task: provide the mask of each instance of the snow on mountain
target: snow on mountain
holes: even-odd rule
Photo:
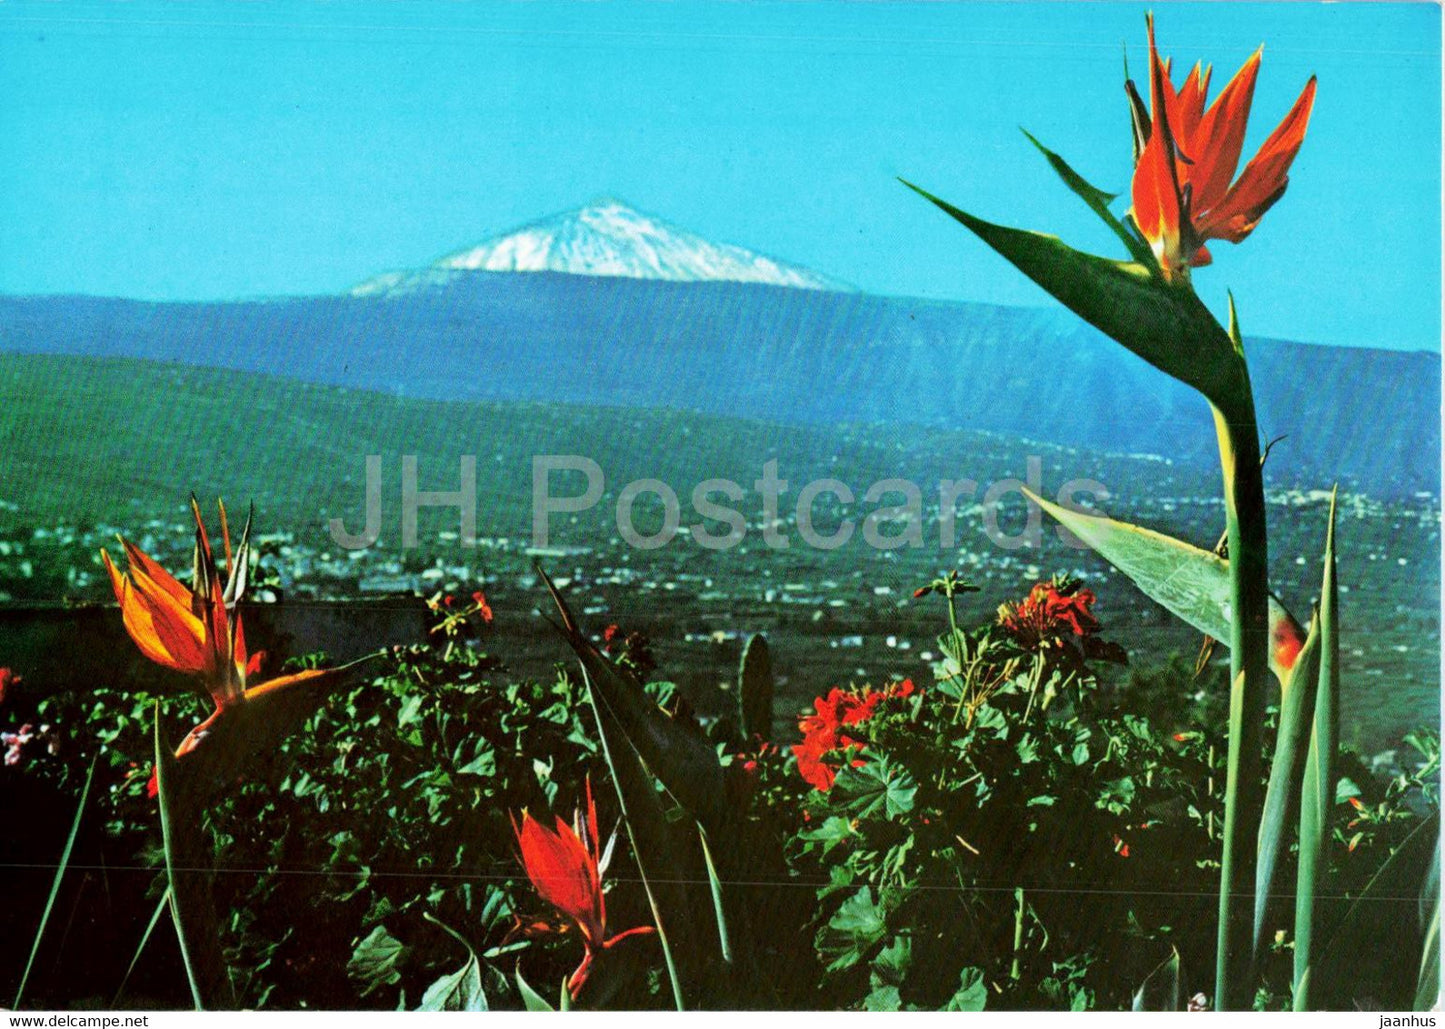
[[[427,286],[442,285],[469,271],[508,272],[554,271],[573,274],[681,281],[728,281],[760,283],[814,290],[852,291],[852,287],[828,277],[733,245],[714,243],[612,199],[603,199],[580,209],[546,218],[446,257],[417,272],[394,272],[375,277],[352,289],[352,295],[363,296],[411,292]]]

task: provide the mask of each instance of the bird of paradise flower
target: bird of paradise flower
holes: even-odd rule
[[[577,810],[570,826],[558,815],[553,829],[549,829],[524,809],[520,821],[513,817],[513,827],[525,872],[539,896],[566,920],[559,925],[541,919],[518,927],[523,935],[567,932],[575,925],[584,945],[584,957],[565,983],[574,1001],[588,979],[598,956],[628,938],[656,932],[651,925],[638,926],[609,937],[603,880],[612,856],[617,833],[612,834],[605,848],[600,845],[596,808],[589,779],[586,785],[586,811]]]

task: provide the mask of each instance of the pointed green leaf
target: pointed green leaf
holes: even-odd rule
[[[1185,1011],[1187,1006],[1182,980],[1180,956],[1177,950],[1171,947],[1171,955],[1148,975],[1134,995],[1131,1009],[1136,1012],[1153,1011]]]
[[[733,957],[727,919],[723,886],[716,867],[706,833],[698,826],[698,832],[706,867],[719,937],[720,956],[725,965],[732,965]]]
[[[1413,1009],[1417,1011],[1433,1010],[1441,1000],[1440,954],[1440,852],[1438,847],[1434,853],[1430,872],[1421,895],[1421,913],[1424,918],[1424,935]]]
[[[1154,531],[1098,515],[1070,510],[1040,497],[1025,489],[1024,493],[1073,534],[1130,578],[1146,595],[1202,633],[1224,641],[1230,637],[1230,581],[1228,561],[1212,553]],[[1304,634],[1291,615],[1272,596],[1269,603],[1272,638],[1302,638]],[[1281,683],[1288,682],[1289,668],[1281,665],[1272,651],[1269,666]]]
[[[1418,929],[1419,892],[1439,854],[1441,821],[1438,809],[1425,818],[1395,850],[1356,899],[1304,974],[1310,1008],[1321,1010],[1352,1010],[1359,1006],[1385,1011],[1409,1009],[1418,993],[1417,973],[1429,928]],[[1394,959],[1362,961],[1360,955],[1394,955]],[[1298,986],[1296,988],[1296,1010],[1300,1010]]]
[[[1073,249],[1054,236],[1011,228],[984,221],[905,181],[906,185],[953,217],[1077,315],[1155,367],[1195,388],[1217,405],[1232,410],[1239,392],[1239,365],[1232,342],[1189,287],[1163,283],[1146,264],[1119,262]]]
[[[732,814],[724,786],[724,770],[716,751],[700,733],[690,731],[660,707],[646,694],[639,681],[604,657],[585,636],[561,594],[541,568],[537,568],[562,617],[561,631],[580,662],[596,702],[615,724],[621,736],[684,808],[711,833],[724,835]]]
[[[1082,178],[1061,156],[1047,148],[1027,130],[1022,130],[1027,138],[1044,156],[1069,189],[1082,199],[1125,245],[1134,261],[1146,268],[1154,267],[1155,259],[1147,244],[1110,212],[1109,205],[1117,196],[1099,189]]]
[[[595,686],[584,662],[583,679],[597,719],[603,754],[612,775],[632,851],[650,907],[672,989],[676,1010],[685,1010],[683,982],[672,940],[698,942],[690,926],[689,905],[682,886],[689,879],[679,864],[664,811],[648,771]]]
[[[1279,866],[1287,856],[1301,788],[1309,735],[1311,731],[1319,668],[1320,636],[1317,616],[1291,672],[1289,685],[1283,692],[1277,737],[1259,832],[1256,874],[1254,949],[1257,957],[1261,956],[1269,935],[1268,912],[1279,884]]]
[[[111,1008],[119,1008],[120,1000],[134,970],[147,946],[156,926],[162,917],[169,909],[171,901],[170,889],[168,885],[163,892],[140,940],[120,984],[113,998]]]
[[[1318,974],[1310,974],[1316,943],[1314,932],[1321,908],[1320,894],[1328,868],[1328,847],[1331,831],[1330,818],[1336,798],[1335,770],[1338,739],[1339,672],[1338,607],[1334,544],[1336,519],[1335,498],[1332,494],[1329,514],[1319,617],[1320,646],[1319,667],[1310,741],[1303,778],[1300,815],[1299,868],[1296,895],[1295,950],[1294,959],[1295,983],[1294,1010],[1312,1010],[1319,998],[1311,995],[1327,988]]]
[[[97,758],[93,758],[90,764],[73,821],[53,877],[50,891],[43,911],[41,920],[34,935],[31,948],[12,1007],[18,1010],[42,940],[60,890],[79,830],[87,802],[94,774]]]
[[[521,973],[519,964],[515,972],[515,979],[519,994],[526,1010],[530,1012],[550,1012],[555,1010],[541,995],[526,982]],[[565,992],[565,982],[563,986]]]

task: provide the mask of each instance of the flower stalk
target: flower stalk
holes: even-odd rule
[[[1238,352],[1237,387],[1232,397],[1213,407],[1221,459],[1230,561],[1230,706],[1222,839],[1221,879],[1216,964],[1215,1010],[1250,1008],[1253,958],[1252,938],[1257,831],[1263,810],[1262,765],[1262,732],[1265,719],[1270,645],[1267,533],[1257,419],[1242,347]],[[1231,303],[1230,336],[1240,348],[1238,325]]]

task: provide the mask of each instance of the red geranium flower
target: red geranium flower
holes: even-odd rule
[[[478,590],[473,592],[472,597],[473,602],[477,609],[477,613],[482,619],[484,623],[490,624],[494,618],[494,614],[483,591]]]
[[[868,687],[861,691],[846,691],[835,687],[825,696],[814,700],[815,713],[800,720],[799,728],[803,735],[803,742],[791,748],[798,762],[800,776],[816,789],[825,792],[832,788],[838,769],[825,758],[832,752],[862,750],[863,743],[842,731],[844,727],[857,726],[872,717],[883,702],[892,699],[905,699],[918,691],[910,678],[878,690]],[[855,767],[863,764],[862,759],[854,757],[849,761]]]
[[[1025,648],[1035,649],[1057,645],[1067,636],[1086,638],[1096,634],[1101,627],[1090,609],[1096,600],[1095,593],[1072,581],[1037,583],[1024,600],[1016,604],[1005,604],[999,609],[998,624]]]

